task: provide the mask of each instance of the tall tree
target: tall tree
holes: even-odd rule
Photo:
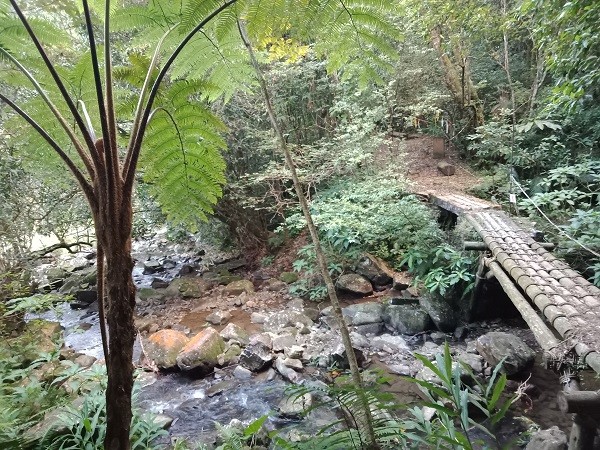
[[[3,80],[27,91],[18,97],[0,91],[0,98],[20,120],[36,133],[21,130],[21,138],[29,148],[51,148],[76,180],[89,205],[96,232],[100,311],[103,326],[105,308],[109,334],[102,325],[108,376],[106,449],[129,449],[133,376],[132,354],[134,331],[135,288],[132,277],[133,261],[131,255],[132,197],[139,162],[144,165],[143,175],[154,184],[154,193],[174,221],[192,221],[209,213],[221,192],[223,164],[218,151],[224,144],[219,134],[223,124],[209,111],[208,102],[248,85],[249,65],[237,33],[237,17],[244,17],[255,40],[271,33],[289,31],[293,23],[296,35],[314,41],[319,55],[331,54],[329,70],[345,69],[346,74],[358,74],[364,81],[381,78],[395,52],[391,42],[397,31],[385,20],[384,3],[377,0],[314,0],[303,2],[288,0],[186,0],[178,1],[156,0],[146,5],[128,5],[118,9],[107,0],[93,3],[83,0],[80,9],[72,8],[68,16],[59,10],[60,26],[43,19],[28,17],[14,0],[0,1],[0,50]],[[113,67],[113,24],[116,31],[126,31],[132,46],[122,67]],[[84,38],[75,30],[83,22]],[[65,53],[64,41],[73,43]],[[64,30],[66,21],[73,24],[70,30]]]

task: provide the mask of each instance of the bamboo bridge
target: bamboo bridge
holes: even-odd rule
[[[556,371],[562,374],[565,386],[558,399],[561,410],[566,413],[575,413],[569,450],[590,448],[600,421],[600,392],[579,391],[577,371],[586,365],[600,375],[600,290],[547,250],[553,246],[535,241],[530,231],[518,223],[496,205],[470,196],[458,194],[428,194],[429,201],[439,207],[468,221],[482,238],[483,242],[465,245],[465,249],[475,249],[488,251],[482,256],[480,270],[486,270],[495,277],[532,331],[537,341],[553,364],[549,363]]]

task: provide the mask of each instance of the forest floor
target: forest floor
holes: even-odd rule
[[[434,193],[438,194],[451,192],[456,193],[466,193],[468,189],[480,183],[480,179],[467,168],[467,164],[459,156],[457,151],[451,146],[445,150],[443,158],[434,158],[434,148],[438,138],[420,135],[412,135],[402,142],[392,141],[398,147],[405,162],[406,177],[411,181],[413,192],[425,194]],[[455,167],[455,174],[451,176],[445,176],[439,171],[437,166],[440,161],[448,162]]]

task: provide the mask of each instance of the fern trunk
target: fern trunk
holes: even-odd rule
[[[109,332],[109,352],[106,358],[108,377],[108,386],[106,394],[107,414],[107,433],[105,441],[105,450],[126,450],[130,448],[129,437],[132,416],[131,399],[133,384],[133,346],[135,338],[134,318],[135,296],[135,288],[132,275],[133,261],[131,254],[131,204],[123,206],[118,218],[113,216],[97,217],[98,240],[101,247],[105,250],[106,262],[105,284],[108,302],[106,306]]]

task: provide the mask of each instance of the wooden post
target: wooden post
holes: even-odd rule
[[[573,424],[571,430],[569,442],[569,450],[587,450],[593,448],[594,439],[596,435],[596,425],[594,420],[586,413],[575,413],[573,416]],[[590,400],[589,393],[583,392],[579,392],[579,379],[578,375],[566,374],[565,384],[563,388],[563,399],[579,397],[583,394],[583,397],[587,397],[588,404]],[[561,399],[559,395],[559,405],[562,410]],[[571,405],[574,409],[577,402],[572,402]],[[566,399],[566,408],[569,409],[569,403]],[[581,401],[578,405],[581,406]]]

